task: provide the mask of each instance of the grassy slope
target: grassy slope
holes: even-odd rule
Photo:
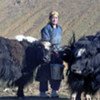
[[[69,39],[71,35],[72,31],[74,31],[75,32],[77,37],[79,37],[85,34],[92,34],[99,30],[100,30],[100,0],[0,0],[0,35],[3,36],[7,37],[12,38],[17,34],[21,34],[30,35],[35,37],[40,38],[40,31],[43,26],[48,22],[48,13],[52,10],[54,9],[59,11],[60,15],[60,19],[59,23],[62,25],[63,29],[63,42],[66,43]]]

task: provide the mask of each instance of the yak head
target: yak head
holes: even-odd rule
[[[93,68],[91,66],[91,60],[87,58],[86,59],[82,59],[76,60],[76,61],[71,67],[71,72],[84,76],[86,76],[92,73],[93,72]]]
[[[96,47],[97,42],[94,42],[95,38],[94,36],[87,36],[83,37],[80,39],[75,43],[74,42],[74,46],[73,53],[74,51],[75,60],[70,69],[72,73],[73,71],[74,73],[86,76],[92,73],[94,69],[92,65],[91,67],[92,59],[98,52],[97,45]]]
[[[75,56],[75,60],[71,67],[71,72],[85,76],[86,76],[92,73],[93,71],[93,69],[91,65],[91,61],[92,55],[91,57],[89,53],[88,53],[86,48],[81,48],[77,50],[76,49]]]
[[[31,65],[37,66],[39,64],[49,63],[51,59],[50,52],[50,45],[52,45],[48,42],[49,43],[37,41],[31,44],[31,45],[27,47],[26,52],[26,58],[27,66],[33,66]]]

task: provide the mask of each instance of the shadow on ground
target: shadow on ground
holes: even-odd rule
[[[0,100],[70,100],[67,98],[42,98],[35,96],[27,96],[23,98],[12,97],[10,96],[6,96],[4,97],[0,97]]]

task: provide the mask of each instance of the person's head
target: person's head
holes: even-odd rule
[[[58,24],[58,20],[59,14],[57,11],[51,11],[49,15],[50,24],[51,22],[53,25],[57,25]]]

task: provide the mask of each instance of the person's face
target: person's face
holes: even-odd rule
[[[50,19],[50,20],[53,25],[57,25],[58,23],[58,17],[56,16],[52,16]]]

